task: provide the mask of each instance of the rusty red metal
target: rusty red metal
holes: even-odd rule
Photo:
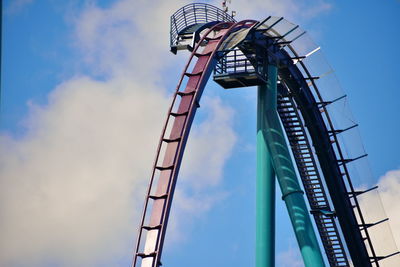
[[[141,257],[142,261],[141,267],[157,267],[161,265],[160,260],[162,252],[165,235],[175,187],[184,150],[194,116],[197,109],[199,101],[207,81],[215,64],[214,57],[218,48],[229,33],[239,28],[250,27],[254,25],[257,21],[251,20],[247,20],[236,23],[228,22],[220,23],[209,29],[197,44],[190,57],[185,67],[175,92],[171,106],[168,113],[159,144],[151,178],[146,197],[145,204],[132,267],[136,267]],[[196,56],[197,60],[192,70],[188,72],[189,65]],[[184,90],[180,90],[183,81],[185,77],[189,77]],[[150,219],[146,222],[148,215],[148,209],[151,207]],[[158,180],[155,185],[156,173],[159,173]],[[143,240],[143,231],[147,231],[145,239]],[[152,187],[156,185],[156,190],[152,194]],[[161,165],[160,162],[162,151],[164,151]],[[167,130],[172,123],[171,129],[168,135]],[[176,111],[172,112],[175,106],[177,106]],[[141,246],[144,240],[144,247]],[[201,44],[205,44],[204,49]]]

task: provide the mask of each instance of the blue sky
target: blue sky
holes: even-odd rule
[[[154,1],[154,6],[149,6],[146,1],[103,1],[5,0],[3,12],[3,57],[0,128],[1,213],[6,220],[0,224],[0,231],[7,241],[1,244],[0,262],[7,266],[128,266],[136,232],[137,222],[143,200],[143,190],[149,175],[157,142],[170,98],[188,54],[171,55],[168,50],[169,15],[188,1]],[[255,89],[250,88],[225,91],[210,81],[204,96],[185,155],[164,254],[164,266],[247,266],[254,262],[255,198]],[[397,203],[400,182],[399,137],[400,126],[399,91],[400,76],[397,67],[400,57],[398,50],[400,1],[335,2],[331,1],[254,1],[251,6],[235,0],[232,7],[237,9],[239,19],[251,18],[262,19],[270,15],[281,15],[306,29],[322,49],[349,98],[351,108],[358,123],[376,184],[382,182],[382,198],[384,203]],[[300,266],[295,240],[278,190],[277,199],[278,211],[277,254],[278,266]],[[392,226],[395,239],[400,240],[400,219],[393,218]],[[396,217],[400,210],[397,205],[385,208],[390,217]]]

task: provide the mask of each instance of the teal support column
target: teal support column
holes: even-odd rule
[[[268,90],[258,90],[257,113],[257,169],[256,192],[256,267],[271,267],[275,266],[275,174],[272,163],[272,158],[269,151],[265,133],[267,129],[266,120],[262,118],[266,117],[266,109],[268,101],[266,94]]]
[[[269,64],[268,69],[268,82],[266,86],[258,86],[259,95],[264,95],[265,103],[265,109],[262,125],[265,125],[265,131],[263,131],[264,138],[267,142],[268,149],[272,157],[271,159],[282,193],[282,198],[286,205],[288,212],[296,237],[302,256],[304,263],[306,267],[316,267],[325,266],[323,259],[311,220],[295,170],[284,134],[277,111],[277,67]]]

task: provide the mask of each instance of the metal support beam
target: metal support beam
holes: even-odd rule
[[[265,110],[264,115],[261,119],[266,127],[266,131],[263,131],[264,139],[267,140],[268,149],[272,156],[272,162],[282,193],[282,198],[285,202],[297,240],[303,259],[304,263],[306,267],[318,267],[325,266],[322,256],[303,195],[288,148],[283,130],[277,112],[277,67],[269,64],[268,69],[268,81],[267,86],[258,86],[259,96],[264,90],[265,98]]]
[[[275,266],[275,183],[275,172],[272,163],[272,157],[268,149],[267,141],[265,137],[265,133],[267,130],[266,120],[264,119],[266,115],[266,109],[268,105],[267,90],[263,90],[264,87],[258,90],[257,115],[257,171],[256,194],[256,267],[271,267]]]

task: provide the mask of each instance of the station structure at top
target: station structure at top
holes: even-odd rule
[[[251,19],[238,21],[227,12],[225,0],[223,9],[204,3],[189,4],[179,9],[170,18],[170,51],[174,53],[184,50],[190,52],[187,64],[178,82],[159,142],[146,196],[133,259],[133,267],[159,267],[162,263],[161,257],[175,188],[182,159],[192,123],[199,105],[201,96],[210,77],[223,88],[257,87],[258,93],[257,108],[257,138],[256,247],[256,267],[274,266],[275,218],[275,182],[278,182],[288,212],[304,263],[306,267],[327,266],[400,266],[400,256],[392,236],[389,224],[369,167],[367,157],[359,137],[358,127],[349,110],[347,98],[339,85],[334,72],[326,61],[320,49],[303,29],[281,17],[269,16],[260,21]]]

